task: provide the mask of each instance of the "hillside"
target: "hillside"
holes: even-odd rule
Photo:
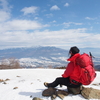
[[[65,66],[66,64],[66,60],[68,55],[68,51],[66,50],[54,47],[37,47],[35,48],[17,48],[0,50],[1,59],[5,58],[9,58],[13,57],[17,59],[19,59],[19,61],[21,65],[21,66],[29,68],[30,67],[44,67],[53,66],[53,67],[57,66],[57,67],[61,66]]]

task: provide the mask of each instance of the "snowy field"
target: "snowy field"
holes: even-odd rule
[[[42,84],[45,82],[52,82],[56,77],[60,77],[61,75],[64,71],[63,69],[15,69],[13,70],[0,70],[0,79],[7,80],[4,82],[0,82],[0,100],[31,100],[35,97],[38,97],[43,99],[44,100],[51,100],[51,98],[49,97],[43,97],[42,95],[42,91],[47,88]],[[87,87],[92,87],[98,89],[100,89],[100,72],[97,72],[97,77],[92,84]],[[65,100],[86,100],[80,95],[74,95],[70,94],[63,99]],[[66,87],[64,86],[61,88],[58,86],[57,88],[65,90],[66,90]],[[55,100],[61,100],[61,99],[57,97]],[[93,84],[97,84],[98,85],[93,85]]]

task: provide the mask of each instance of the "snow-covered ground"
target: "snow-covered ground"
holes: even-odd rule
[[[6,80],[4,84],[4,82],[0,82],[0,100],[31,100],[35,97],[38,97],[43,99],[44,100],[51,100],[51,98],[49,97],[43,97],[42,95],[42,91],[47,88],[42,84],[45,82],[52,82],[56,77],[60,77],[61,75],[64,71],[63,69],[15,69],[11,70],[0,70],[0,79],[7,80],[7,82]],[[100,72],[97,72],[97,77],[92,84],[87,87],[92,87],[98,89],[100,89],[100,79],[99,81],[100,77]],[[70,94],[63,99],[65,100],[86,100],[80,95],[74,95]],[[64,86],[61,88],[58,86],[57,88],[61,89],[65,90],[67,88]],[[61,99],[57,97],[55,100],[61,100]],[[93,85],[93,83],[97,84],[97,86]],[[16,88],[16,89],[13,88],[17,87]]]

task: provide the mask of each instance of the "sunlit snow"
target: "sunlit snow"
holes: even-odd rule
[[[11,69],[13,70],[9,69],[11,70],[0,70],[0,79],[6,80],[7,79],[9,80],[4,82],[0,82],[0,100],[31,100],[35,97],[38,97],[43,99],[44,100],[51,100],[51,98],[49,97],[43,97],[42,95],[42,91],[47,88],[42,84],[45,82],[50,82],[54,81],[56,77],[60,77],[61,75],[64,71],[63,69]],[[88,87],[94,87],[92,88],[100,89],[100,86],[99,82],[100,84],[99,78],[100,80],[100,72],[97,72],[97,77],[91,85],[87,86]],[[63,99],[65,100],[86,100],[80,95],[74,95],[70,94]],[[59,86],[57,88],[64,90],[68,89],[64,86],[61,89]],[[61,100],[61,99],[57,97],[55,100]],[[93,85],[93,83],[97,84],[98,85]],[[15,88],[17,89],[14,89]]]

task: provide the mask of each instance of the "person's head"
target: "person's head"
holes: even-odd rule
[[[80,50],[75,46],[74,46],[70,48],[69,53],[71,56],[75,54],[80,52]]]

